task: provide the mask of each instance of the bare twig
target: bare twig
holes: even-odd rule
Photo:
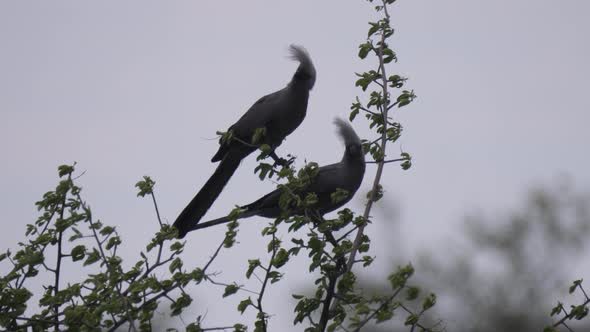
[[[219,286],[223,286],[226,287],[232,285],[226,283],[215,281],[210,275],[206,275],[205,278],[208,281],[212,284]],[[240,290],[249,293],[258,295],[259,293],[255,291],[250,290],[240,286],[238,286],[238,290]]]
[[[368,161],[365,163],[370,164],[384,164],[388,163],[404,161],[409,160],[406,158],[399,158],[397,159],[386,160],[374,161]]]
[[[213,255],[207,263],[203,269],[203,273],[207,272],[206,271],[212,263],[217,256],[221,249],[225,241],[225,238],[220,244]]]
[[[155,209],[157,217],[160,227],[164,226],[163,225],[160,215],[158,207],[155,196],[155,194],[152,189],[152,191],[150,193]]]

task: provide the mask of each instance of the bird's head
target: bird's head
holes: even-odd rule
[[[348,160],[362,160],[364,163],[364,155],[360,138],[358,136],[350,124],[340,118],[335,118],[334,123],[337,127],[338,133],[343,142],[345,146],[345,153],[343,159]]]

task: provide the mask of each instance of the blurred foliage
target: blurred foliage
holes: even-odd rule
[[[590,231],[590,198],[576,193],[565,184],[549,190],[537,189],[530,193],[522,210],[505,217],[472,217],[467,220],[466,229],[469,242],[464,250],[466,254],[435,265],[440,277],[437,288],[442,290],[458,303],[462,303],[461,310],[454,312],[458,316],[453,320],[460,323],[459,330],[496,331],[540,331],[551,322],[549,314],[557,296],[567,289],[573,270],[579,268]],[[588,330],[589,325],[584,329],[579,327],[580,331]]]
[[[422,273],[416,278],[421,285],[436,292],[441,300],[433,315],[443,317],[445,327],[451,331],[469,331],[486,332],[509,331],[531,332],[550,331],[590,331],[590,320],[585,320],[589,301],[581,280],[571,281],[580,277],[576,273],[589,273],[588,269],[580,271],[588,257],[587,253],[590,231],[590,196],[576,192],[568,184],[561,184],[551,188],[531,190],[522,208],[508,215],[500,213],[488,217],[480,216],[469,217],[464,224],[464,234],[458,233],[453,241],[441,243],[435,252],[426,253],[417,264]],[[372,331],[402,331],[389,326]],[[569,303],[557,303],[557,299],[566,297]],[[370,280],[364,280],[362,285],[375,284]],[[377,291],[382,287],[373,285],[369,287]]]

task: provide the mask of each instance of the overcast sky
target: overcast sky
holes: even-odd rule
[[[370,67],[356,58],[358,44],[363,42],[373,7],[365,1],[93,1],[1,1],[0,6],[0,213],[2,251],[24,238],[24,225],[37,217],[33,203],[56,184],[56,166],[77,161],[79,170],[87,173],[79,180],[96,217],[116,227],[128,244],[122,255],[133,258],[158,227],[150,201],[136,198],[135,183],[146,173],[157,181],[156,191],[162,214],[170,223],[215,169],[209,160],[217,149],[216,130],[225,130],[260,97],[285,86],[297,65],[286,58],[289,43],[298,43],[308,48],[317,68],[318,80],[310,98],[307,119],[277,151],[299,156],[299,167],[305,158],[325,165],[341,159],[342,148],[331,123],[334,116],[347,116],[351,102],[359,92],[354,86],[355,74]],[[391,8],[396,34],[391,43],[400,61],[387,70],[409,77],[408,87],[414,89],[419,99],[394,115],[405,126],[401,146],[414,157],[414,165],[408,172],[389,164],[382,183],[403,223],[391,236],[402,241],[408,262],[420,251],[463,235],[458,228],[464,215],[473,211],[503,211],[519,205],[530,186],[551,183],[566,175],[582,190],[590,188],[588,76],[590,52],[590,2],[582,0],[509,0],[490,1],[458,0],[401,0]],[[247,203],[274,188],[271,182],[261,182],[252,173],[255,163],[253,156],[245,161],[205,218],[214,218],[226,214],[236,204]],[[221,254],[216,270],[224,270],[226,281],[242,281],[247,259],[265,254],[259,235],[262,220],[242,224],[239,247]],[[199,265],[206,261],[223,235],[224,227],[187,236],[186,265]],[[278,295],[267,300],[278,309],[271,323],[285,331],[293,319],[286,299],[309,279],[292,271],[286,276],[298,282],[270,289]],[[197,300],[201,314],[208,307],[208,324],[228,323],[225,317],[243,296],[221,308],[209,303],[219,303],[221,289],[210,289]],[[359,213],[376,167],[370,165],[357,199],[348,205]],[[402,245],[374,238],[373,254],[385,258]],[[395,217],[379,214],[369,232],[374,235]],[[364,122],[355,120],[354,127],[366,139],[369,132]],[[235,314],[232,319],[245,321],[252,317]],[[396,157],[400,145],[391,148],[390,155]],[[228,263],[238,265],[233,273]]]

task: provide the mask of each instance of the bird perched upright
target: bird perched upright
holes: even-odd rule
[[[213,174],[201,189],[180,214],[174,223],[179,232],[179,238],[183,238],[200,220],[217,198],[243,159],[258,148],[250,143],[258,129],[263,129],[264,135],[258,139],[258,143],[270,146],[273,158],[277,158],[274,151],[288,135],[292,133],[302,122],[306,115],[309,93],[315,84],[316,76],[316,70],[308,53],[302,46],[290,45],[290,57],[300,63],[291,80],[285,88],[263,97],[256,101],[241,118],[228,129],[232,138],[228,140],[220,139],[220,148],[210,161],[215,162],[220,162]]]
[[[310,184],[299,193],[300,197],[304,197],[309,193],[315,193],[318,199],[316,204],[312,207],[314,215],[323,215],[339,208],[350,201],[360,186],[365,172],[365,161],[361,141],[351,126],[346,122],[337,118],[334,122],[338,129],[338,133],[345,145],[345,151],[340,162],[320,167],[317,174],[312,180]],[[268,218],[277,218],[281,216],[281,209],[278,203],[282,194],[282,189],[276,189],[250,204],[243,206],[238,218],[242,219],[254,216],[260,216]],[[229,217],[224,217],[201,223],[192,227],[190,231],[229,222]],[[349,194],[343,199],[335,202],[331,195],[339,189],[344,190]],[[309,211],[295,210],[291,214],[302,215]]]

